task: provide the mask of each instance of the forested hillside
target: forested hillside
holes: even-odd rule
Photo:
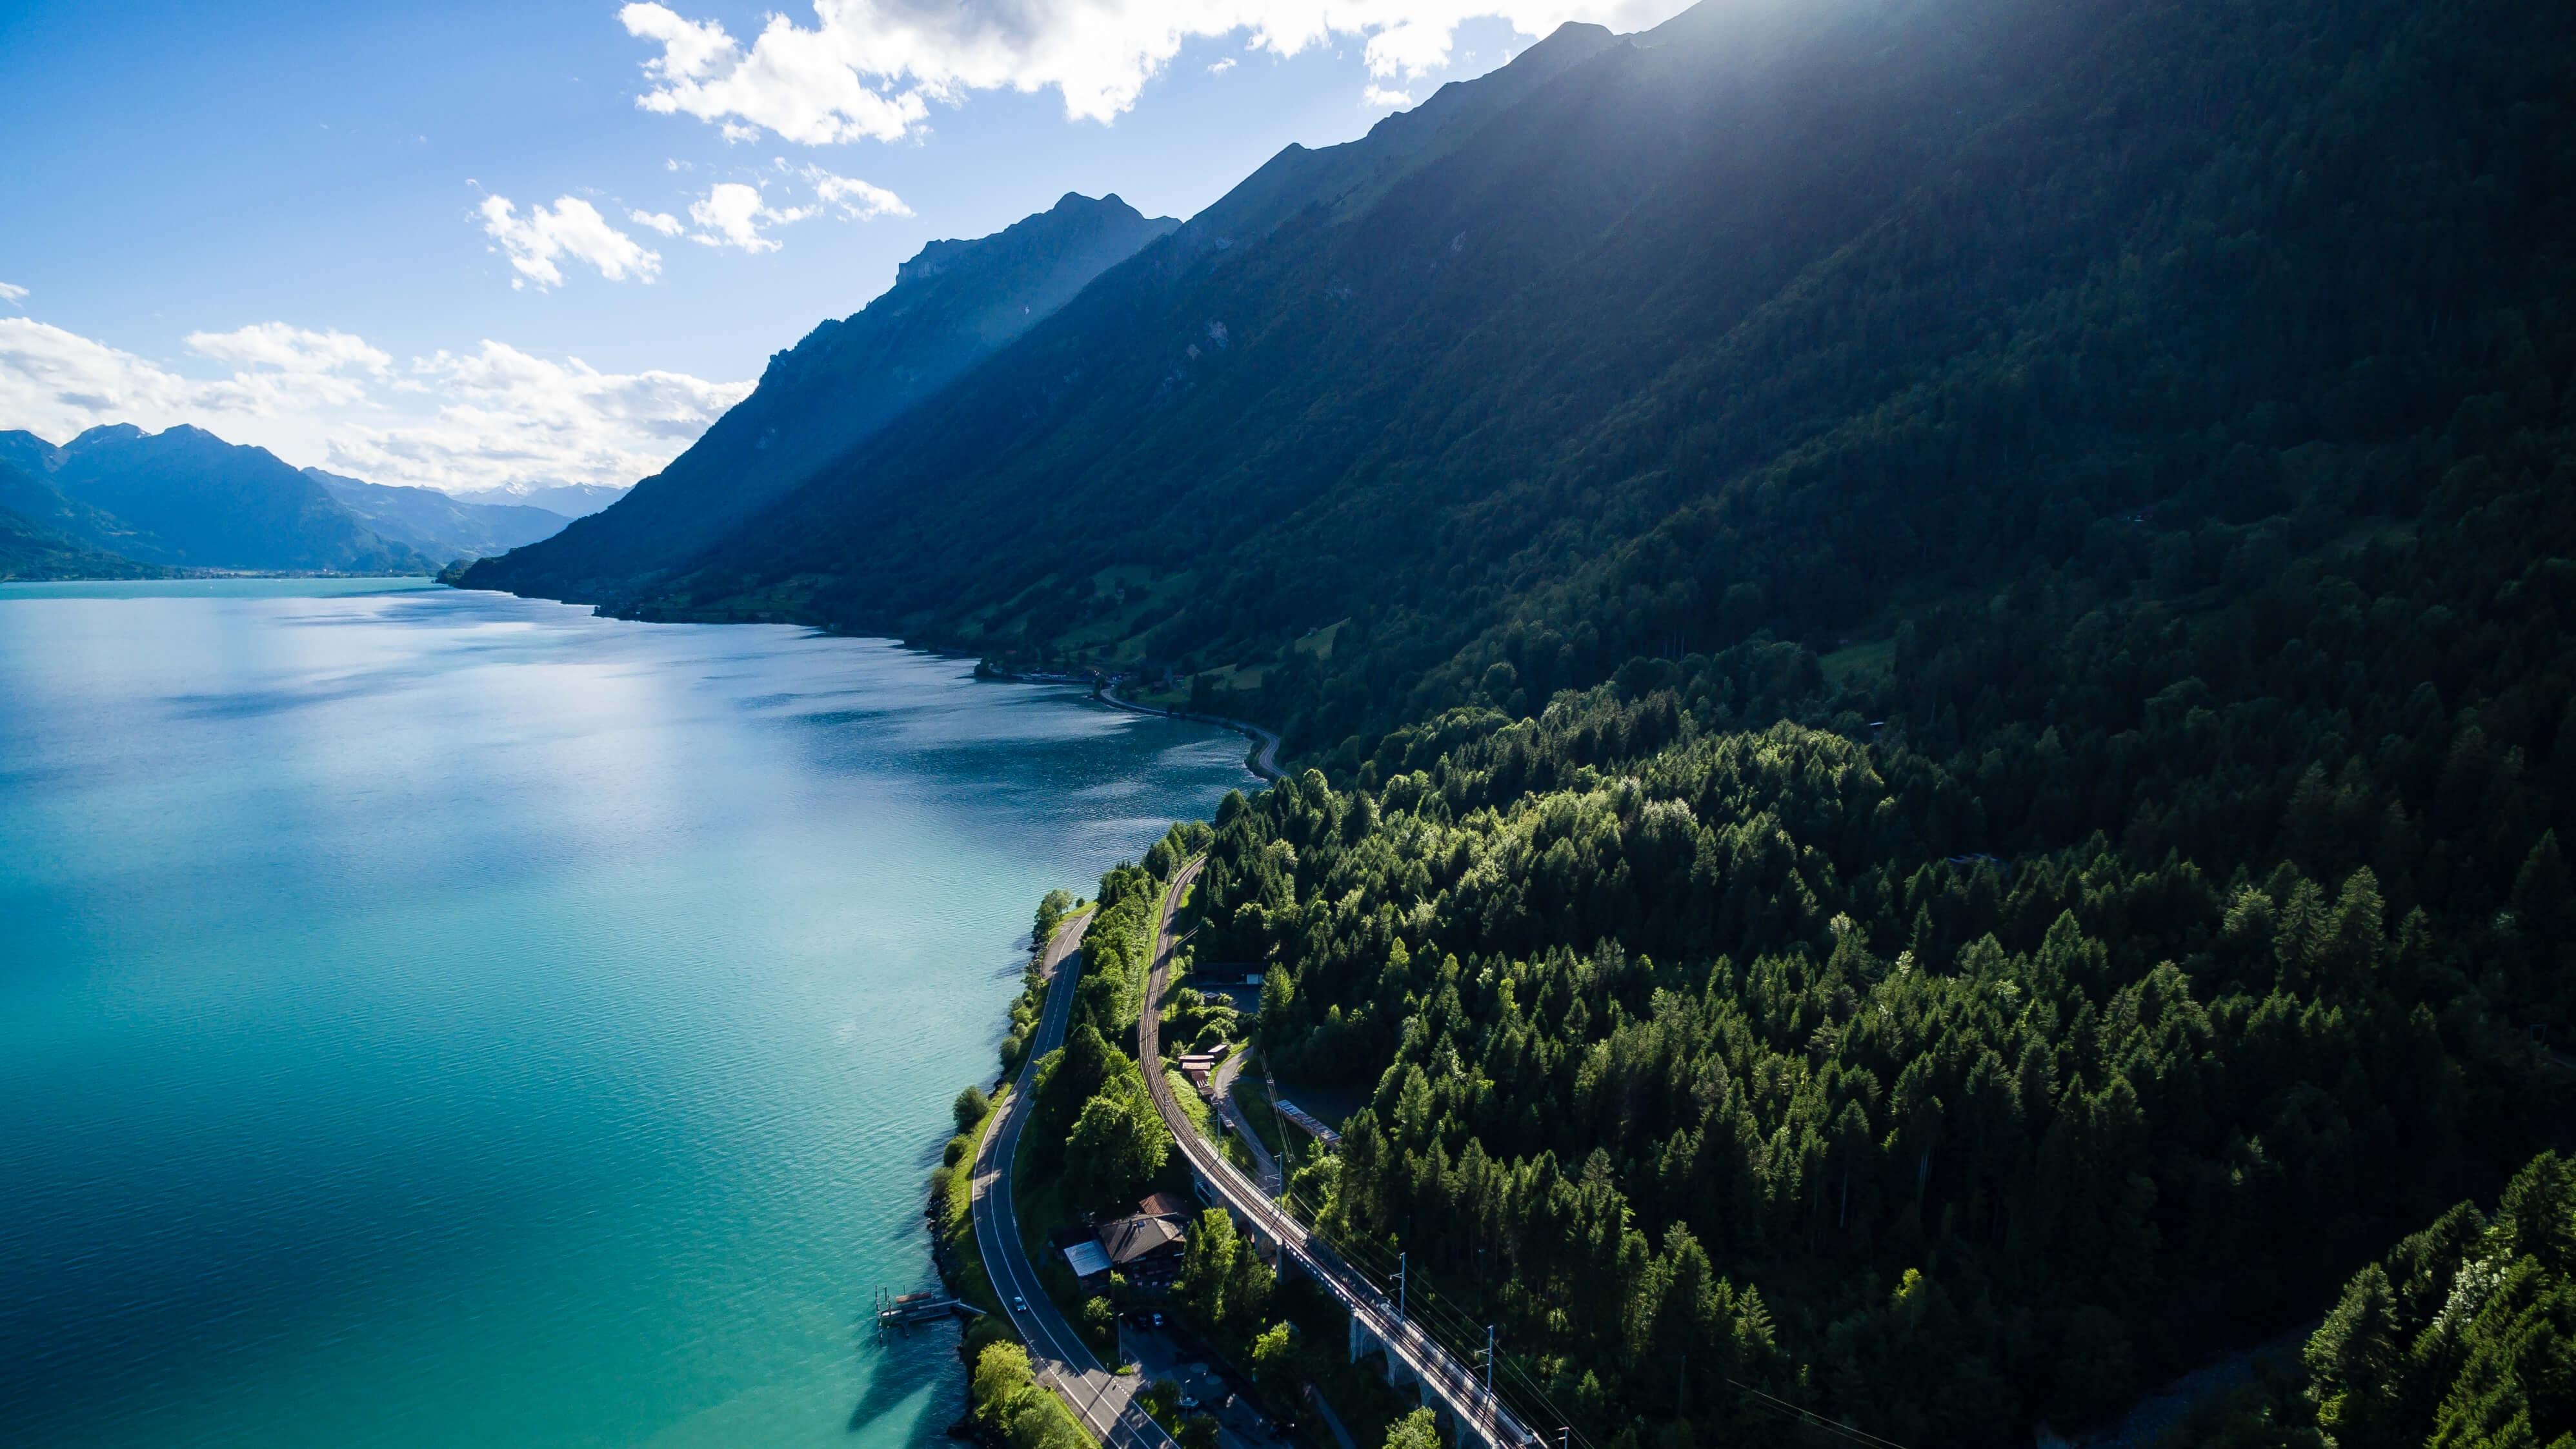
[[[1393,183],[1329,193],[1257,240],[1178,235],[1148,250],[639,607],[675,617],[791,616],[1011,656],[1071,652],[1173,663],[1347,768],[1386,730],[1475,697],[1500,662],[1531,709],[1638,656],[1715,652],[1762,630],[1848,664],[1882,663],[1900,628],[2060,571],[2121,588],[2159,572],[2178,592],[2221,571],[2243,528],[2269,523],[2281,558],[2413,519],[2457,463],[2559,413],[2571,373],[2568,118],[2555,60],[2571,47],[2565,10],[2518,0],[2428,10],[2394,4],[1977,4],[1707,8],[1564,67]]]
[[[2162,82],[2180,148],[2265,110],[2202,106],[2219,55],[2282,121],[2210,156],[2194,187],[2140,199],[2158,241],[2090,264],[1963,243],[2076,205],[2044,184],[1917,198],[1921,228],[1851,252],[1736,340],[1770,363],[1755,397],[1712,387],[1651,452],[1601,456],[1484,505],[1528,514],[1532,544],[1493,559],[1456,526],[1434,533],[1462,562],[1348,594],[1329,648],[1289,653],[1256,698],[1324,767],[1221,814],[1203,894],[1202,958],[1269,961],[1260,1038],[1288,1079],[1369,1091],[1342,1154],[1297,1183],[1306,1208],[1359,1252],[1401,1250],[1468,1323],[1497,1322],[1548,1403],[1598,1443],[1779,1438],[1792,1432],[1759,1390],[1909,1445],[1987,1444],[2100,1421],[2167,1376],[2325,1313],[2350,1275],[2461,1198],[2487,1199],[2576,1118],[2565,1044],[2576,1017],[2567,832],[2575,828],[2576,295],[2558,222],[2571,129],[2543,57],[2569,54],[2564,14],[2498,7],[2141,14],[2198,35],[2204,50]],[[2494,1403],[2557,1404],[2554,1359],[2502,1327],[2438,1440],[2439,1363],[2408,1379],[2406,1414],[2336,1444],[2548,1443],[2564,1423],[2518,1440]],[[2030,113],[2022,148],[2118,152],[2099,126],[2147,97],[2095,74],[2084,105]],[[1706,492],[1614,547],[1624,464],[1681,459]],[[1808,412],[1815,379],[1897,372],[1919,346],[1927,372],[1861,417]],[[1447,588],[1499,614],[1455,655],[1423,612],[1372,602]],[[2063,268],[2023,313],[1981,318],[1947,289]]]
[[[2457,1201],[2490,1201],[2576,1118],[2566,1046],[2576,1023],[2576,649],[2576,123],[2566,82],[2576,11],[2539,0],[1756,4],[1701,8],[1642,38],[1572,30],[1429,107],[1412,142],[1288,157],[811,479],[751,527],[621,606],[665,618],[789,617],[1028,659],[1175,665],[1204,705],[1276,723],[1309,770],[1219,814],[1199,900],[1199,959],[1268,962],[1259,1041],[1283,1078],[1365,1096],[1341,1153],[1296,1180],[1298,1202],[1357,1255],[1406,1253],[1418,1288],[1499,1329],[1531,1391],[1595,1448],[1782,1439],[1788,1402],[1909,1446],[1986,1445],[2099,1422],[2167,1375],[2323,1316],[2357,1272]],[[1048,1108],[1049,1141],[1130,1142],[1139,1094],[1118,1030],[1133,1001],[1139,880],[1104,882],[1103,964]],[[2550,1442],[2422,1408],[2445,1367],[2362,1434],[2321,1368],[2312,1427],[2343,1444]],[[2544,1362],[2491,1352],[2474,1398]]]
[[[2558,1446],[2576,1442],[2576,1163],[2546,1152],[2514,1176],[2490,1215],[2463,1201],[2356,1273],[2304,1347],[2293,1373],[2263,1379],[2200,1409],[2174,1432],[2179,1440],[2234,1449],[2388,1449],[2425,1444]]]
[[[0,582],[64,579],[149,578],[161,576],[163,570],[92,549],[68,537],[40,526],[23,514],[0,505]],[[16,470],[0,462],[0,487],[5,487],[7,474]]]

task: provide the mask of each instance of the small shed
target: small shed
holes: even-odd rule
[[[1110,1259],[1096,1240],[1084,1239],[1065,1246],[1062,1252],[1076,1279],[1087,1284],[1093,1279],[1106,1277],[1112,1270]]]

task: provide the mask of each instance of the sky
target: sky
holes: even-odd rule
[[[794,0],[773,11],[725,0],[388,6],[287,0],[250,6],[14,0],[0,8],[0,170],[13,221],[0,229],[0,424],[59,441],[98,423],[194,424],[305,466],[457,492],[559,482],[627,484],[658,469],[750,389],[765,361],[823,320],[859,310],[927,240],[989,234],[1071,192],[1119,195],[1146,214],[1188,217],[1288,143],[1336,144],[1452,81],[1482,74],[1570,18],[1639,30],[1683,9],[1677,0]]]

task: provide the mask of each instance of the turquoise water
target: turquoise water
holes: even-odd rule
[[[870,1294],[929,1282],[921,1199],[958,1086],[987,1079],[1035,898],[1053,884],[1079,887],[1244,780],[1236,737],[1100,709],[1061,689],[973,682],[959,663],[785,628],[662,626],[599,620],[563,606],[369,581],[0,586],[0,1441],[49,1445],[827,1445],[877,1449],[935,1438],[960,1406],[953,1330],[878,1341]]]

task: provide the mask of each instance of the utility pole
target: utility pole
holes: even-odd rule
[[[1399,1252],[1399,1271],[1396,1276],[1398,1291],[1398,1322],[1405,1320],[1406,1260],[1407,1254]]]
[[[1489,1324],[1485,1369],[1485,1388],[1488,1398],[1492,1398],[1496,1332],[1495,1326]]]

